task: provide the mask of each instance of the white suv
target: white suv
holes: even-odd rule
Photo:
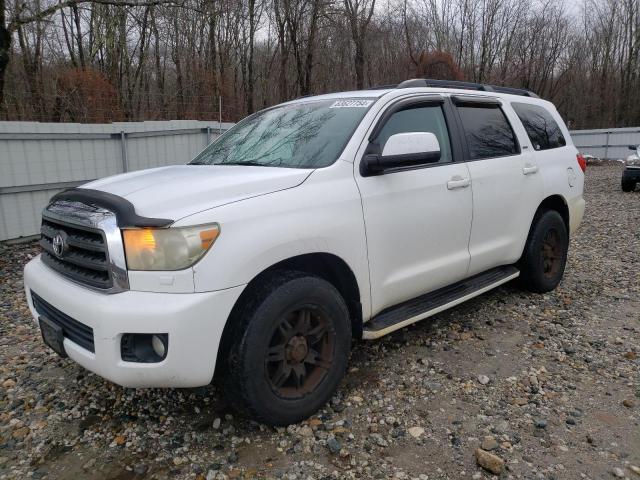
[[[543,293],[558,286],[564,271],[570,235],[578,227],[584,212],[583,188],[585,164],[554,106],[527,91],[484,85],[415,79],[394,87],[302,98],[248,116],[201,152],[190,164],[139,171],[98,180],[55,196],[43,212],[41,244],[44,252],[26,266],[24,275],[28,304],[48,346],[103,377],[127,387],[192,387],[210,384],[215,372],[232,403],[262,422],[283,425],[309,417],[329,399],[346,371],[352,338],[374,339],[451,307],[518,277],[525,289]]]

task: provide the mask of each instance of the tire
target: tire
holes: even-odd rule
[[[563,277],[567,258],[569,239],[566,225],[560,214],[554,210],[546,210],[536,214],[526,243],[522,258],[519,263],[520,269],[520,284],[526,290],[537,293],[548,292],[555,289]]]
[[[623,174],[623,176],[621,182],[621,187],[623,192],[630,192],[634,191],[636,186],[636,182],[634,180],[626,179]]]
[[[275,426],[289,425],[307,418],[324,405],[333,394],[346,371],[351,344],[351,326],[348,310],[344,300],[337,290],[325,280],[302,272],[278,271],[265,278],[248,293],[232,321],[236,322],[226,362],[224,377],[224,389],[230,403],[258,421]]]

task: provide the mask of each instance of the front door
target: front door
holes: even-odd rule
[[[382,116],[383,125],[376,126],[371,143],[383,150],[386,140],[393,134],[408,132],[433,132],[438,139],[441,151],[440,161],[418,168],[390,172],[382,175],[363,177],[358,171],[359,157],[356,161],[356,179],[361,194],[366,230],[371,286],[372,316],[385,308],[460,280],[466,276],[470,257],[468,247],[472,217],[472,196],[469,172],[466,163],[454,163],[451,140],[441,100],[425,103],[425,99],[416,98],[414,102],[403,102],[401,108],[390,106],[394,113]]]

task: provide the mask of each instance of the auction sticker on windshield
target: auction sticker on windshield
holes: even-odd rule
[[[373,102],[373,100],[355,100],[339,100],[333,103],[330,108],[366,108],[370,106]]]

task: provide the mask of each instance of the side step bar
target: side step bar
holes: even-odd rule
[[[363,339],[376,339],[416,322],[429,317],[497,287],[519,276],[519,270],[513,266],[501,266],[476,275],[464,280],[409,300],[384,310],[377,315],[364,325]]]

